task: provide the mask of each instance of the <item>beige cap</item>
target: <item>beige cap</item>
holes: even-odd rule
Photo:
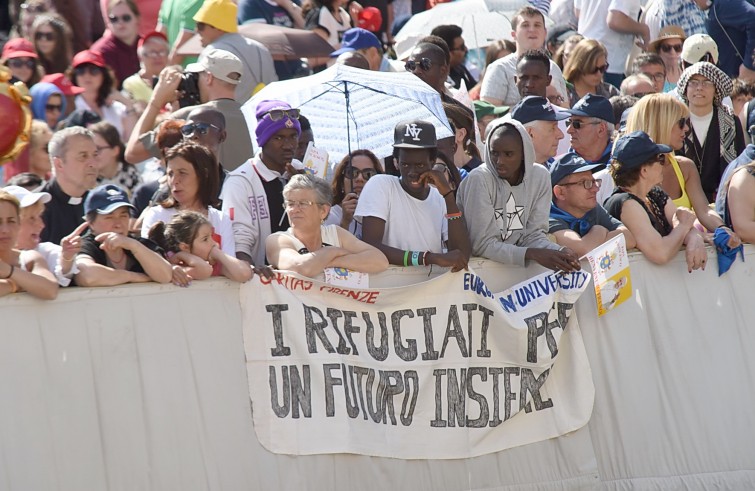
[[[196,63],[189,64],[186,68],[186,72],[199,72],[208,71],[216,78],[231,84],[239,84],[243,71],[242,61],[235,55],[227,51],[213,48],[214,49],[204,50]]]
[[[702,61],[703,57],[708,53],[712,54],[713,60],[709,60],[714,64],[718,63],[719,53],[717,45],[713,38],[706,34],[694,34],[685,40],[682,52],[681,57],[686,63],[693,64]]]

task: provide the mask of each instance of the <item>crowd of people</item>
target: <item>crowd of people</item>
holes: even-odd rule
[[[755,238],[755,30],[755,7],[745,0],[650,0],[642,7],[640,0],[558,0],[530,2],[511,15],[511,36],[488,45],[483,66],[474,66],[461,28],[449,22],[421,35],[404,60],[392,59],[394,36],[409,17],[434,6],[435,2],[356,0],[188,0],[75,0],[82,10],[61,9],[55,0],[32,0],[10,8],[11,25],[0,62],[13,78],[29,87],[33,119],[28,146],[2,168],[5,187],[0,190],[0,296],[24,291],[43,299],[54,299],[60,287],[117,285],[150,281],[188,287],[193,281],[221,275],[240,283],[280,268],[318,279],[330,268],[377,274],[390,266],[436,266],[460,272],[473,255],[520,267],[533,262],[555,271],[575,271],[585,253],[618,234],[655,264],[666,264],[684,247],[688,271],[706,268],[709,244],[726,257]],[[331,165],[326,180],[307,173],[302,163],[308,147],[324,129],[311,125],[306,110],[277,99],[258,102],[252,132],[240,107],[260,89],[273,81],[310,75],[336,63],[383,72],[409,71],[439,94],[453,137],[438,139],[434,123],[414,119],[395,123],[392,155],[376,155],[371,148],[358,148]],[[332,45],[331,57],[276,61],[266,46],[239,33],[239,24],[260,23],[312,31]],[[197,59],[182,49],[195,33],[203,46]]]

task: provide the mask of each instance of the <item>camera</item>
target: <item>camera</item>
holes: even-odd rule
[[[199,78],[199,73],[193,72],[184,72],[181,77],[181,80],[178,86],[178,89],[182,94],[179,100],[180,107],[194,106],[195,105],[201,104],[200,95],[198,84]]]

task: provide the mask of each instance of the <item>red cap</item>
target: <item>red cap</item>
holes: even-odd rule
[[[101,68],[105,68],[106,64],[103,57],[99,52],[90,50],[85,50],[76,54],[73,59],[72,63],[72,67],[76,68],[78,66],[85,64],[92,64]]]
[[[163,40],[168,44],[168,39],[163,33],[156,31],[151,31],[141,38],[139,39],[137,47],[140,48],[151,38],[159,38]]]
[[[32,43],[26,39],[22,38],[14,38],[7,41],[2,50],[2,58],[7,59],[23,57],[38,58]]]
[[[45,75],[41,80],[41,82],[45,82],[53,84],[59,88],[64,95],[69,96],[77,95],[82,93],[86,90],[73,84],[64,74],[60,73]]]
[[[358,15],[358,26],[370,32],[380,32],[382,23],[382,15],[379,9],[375,7],[365,7]]]

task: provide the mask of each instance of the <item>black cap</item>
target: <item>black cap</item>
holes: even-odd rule
[[[575,116],[592,117],[600,119],[613,124],[615,120],[612,106],[609,100],[602,96],[591,94],[587,94],[574,105],[571,109],[567,109],[566,112]]]
[[[554,108],[546,98],[538,96],[526,96],[510,110],[510,117],[523,124],[526,124],[533,121],[557,121],[567,119],[569,114],[555,110]]]
[[[550,173],[552,186],[556,185],[566,177],[577,172],[592,171],[594,172],[605,167],[605,164],[600,163],[594,164],[589,164],[581,157],[574,153],[568,152],[557,159],[551,164]]]
[[[130,208],[135,209],[129,201],[126,192],[117,186],[112,184],[98,186],[89,192],[84,203],[84,210],[86,214],[95,211],[99,214],[110,214],[118,208],[126,206]]]
[[[400,122],[395,128],[394,133],[394,148],[403,148],[414,149],[433,148],[437,148],[437,143],[435,127],[429,122],[418,120]]]
[[[620,165],[619,172],[624,172],[636,168],[652,159],[655,155],[669,153],[673,150],[670,146],[656,143],[652,141],[648,134],[642,131],[636,131],[619,138],[616,142],[613,149],[612,159],[617,160]]]

